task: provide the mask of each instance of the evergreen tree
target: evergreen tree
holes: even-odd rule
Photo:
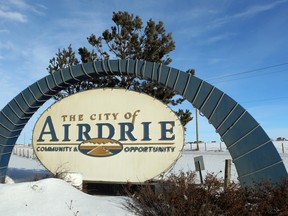
[[[175,43],[172,38],[172,33],[166,33],[163,22],[156,23],[151,18],[144,28],[142,20],[139,16],[119,11],[121,12],[113,12],[112,20],[116,24],[109,29],[106,29],[101,36],[91,35],[87,38],[88,43],[93,47],[90,51],[85,47],[79,47],[78,52],[81,59],[79,60],[71,45],[66,49],[58,49],[57,55],[50,60],[47,70],[51,73],[55,71],[66,67],[88,62],[112,58],[117,59],[123,59],[144,60],[168,65],[172,60],[168,54],[175,49]],[[83,81],[69,87],[61,92],[55,97],[57,100],[80,91],[96,88],[110,87],[124,88],[146,93],[156,98],[166,104],[176,105],[181,103],[185,100],[182,98],[175,99],[175,93],[171,90],[162,86],[155,82],[140,80],[133,76],[128,75],[118,76],[113,76],[107,76],[99,77]],[[190,110],[179,110],[176,113],[184,126],[192,119]],[[194,73],[194,71],[189,70],[188,73]]]

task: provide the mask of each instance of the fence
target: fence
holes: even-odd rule
[[[28,158],[35,159],[36,157],[33,150],[32,145],[27,145],[23,144],[21,145],[15,145],[13,150],[13,154],[18,156]]]
[[[200,151],[218,151],[222,152],[223,151],[228,151],[224,142],[217,142],[213,141],[211,142],[199,142],[198,145]],[[288,141],[273,141],[273,143],[278,152],[278,153],[287,154],[288,152]],[[184,148],[184,150],[189,151],[193,151],[197,150],[197,146],[196,142],[186,142]]]
[[[202,151],[226,151],[227,149],[225,144],[223,143],[225,142],[199,142],[198,145],[199,150]],[[184,150],[190,151],[197,150],[197,144],[194,142],[186,142],[184,148]]]

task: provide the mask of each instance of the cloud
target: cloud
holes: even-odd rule
[[[208,59],[208,64],[215,64],[223,62],[225,62],[225,59],[221,58],[210,58],[212,59]]]
[[[226,34],[221,34],[210,37],[203,41],[203,44],[208,45],[221,41],[228,39],[232,36],[236,34],[228,33],[224,33]]]
[[[15,7],[21,10],[30,11],[32,11],[36,13],[37,14],[42,15],[43,13],[44,12],[40,9],[46,9],[46,7],[40,4],[35,5],[35,6],[27,4],[25,1],[21,0],[10,0],[8,1],[10,5]]]
[[[213,27],[216,28],[221,26],[227,23],[237,19],[246,18],[258,15],[260,13],[274,9],[276,7],[281,4],[288,2],[288,0],[283,0],[281,1],[273,1],[269,4],[261,5],[255,5],[249,8],[244,11],[228,16],[226,16],[223,18],[216,19],[213,23]]]
[[[23,23],[26,23],[28,20],[27,16],[28,12],[32,11],[34,13],[39,15],[43,15],[43,9],[46,9],[46,7],[40,4],[31,5],[22,0],[9,0],[0,5],[0,18],[3,18],[7,20]]]
[[[8,0],[9,4],[12,5],[17,6],[15,7],[22,9],[26,9],[30,7],[22,0]]]
[[[25,15],[18,12],[10,11],[5,11],[1,9],[0,10],[0,18],[2,18],[10,20],[19,22],[23,23],[27,22],[27,17]]]
[[[222,42],[229,42],[230,37],[238,37],[238,32],[237,35],[235,29],[229,27],[235,27],[238,23],[235,22],[241,21],[245,19],[249,19],[261,14],[275,9],[288,2],[288,0],[283,0],[279,1],[275,1],[265,4],[247,4],[246,8],[235,7],[239,5],[237,4],[232,9],[224,6],[216,7],[212,10],[207,9],[207,12],[201,9],[191,9],[185,12],[183,16],[184,18],[178,19],[182,22],[186,21],[186,25],[180,25],[176,23],[177,28],[173,32],[173,36],[179,37],[182,40],[186,38],[190,40],[193,40],[195,45],[209,45]],[[176,20],[176,19],[172,16]]]
[[[280,4],[287,2],[287,0],[282,0],[284,1],[274,1],[269,4],[263,5],[257,5],[252,7],[247,10],[237,14],[234,15],[230,18],[239,18],[251,16],[254,16],[262,12],[270,10],[274,8]]]
[[[15,50],[15,45],[11,42],[10,41],[2,42],[0,40],[0,49],[13,50]]]
[[[0,33],[8,33],[11,32],[7,29],[0,29]]]

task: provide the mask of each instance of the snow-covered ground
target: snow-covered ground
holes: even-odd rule
[[[12,155],[10,160],[9,167],[7,174],[10,178],[9,183],[0,185],[0,215],[12,216],[51,215],[56,216],[61,215],[68,216],[83,215],[87,216],[118,215],[132,215],[128,210],[124,208],[126,197],[116,196],[94,196],[86,194],[76,189],[69,184],[62,180],[52,178],[36,181],[34,180],[50,174],[37,160],[30,157],[28,158]],[[177,172],[182,171],[195,170],[194,157],[199,156],[203,156],[205,169],[202,173],[205,178],[205,173],[214,173],[220,178],[224,176],[224,170],[225,160],[232,158],[223,143],[200,143],[200,151],[195,151],[196,146],[186,145],[182,155],[170,172]],[[280,141],[274,143],[283,160],[287,169],[288,163],[288,142]],[[232,162],[231,173],[232,180],[237,181],[237,173],[234,165]]]

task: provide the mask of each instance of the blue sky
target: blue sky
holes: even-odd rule
[[[247,0],[239,1],[225,0],[219,1],[209,0],[205,1],[195,0],[176,1],[172,0],[147,1],[119,0],[80,0],[76,1],[72,0],[0,0],[0,94],[1,98],[0,105],[1,109],[15,96],[29,85],[48,74],[46,69],[50,58],[54,56],[58,48],[65,48],[70,44],[76,49],[81,46],[88,46],[86,39],[91,33],[98,35],[113,24],[111,20],[113,11],[127,11],[141,17],[144,22],[151,18],[156,21],[163,21],[167,32],[171,32],[177,48],[169,55],[173,60],[170,66],[185,71],[191,68],[196,69],[196,76],[214,85],[229,95],[250,112],[272,139],[279,137],[288,137],[288,95],[287,90],[288,74],[288,17],[287,13],[288,5],[288,0]],[[205,117],[199,117],[199,136],[201,141],[220,140],[212,126],[208,124]],[[40,115],[41,109],[25,128],[17,142],[30,142],[32,129],[36,118]],[[195,121],[192,121],[187,130],[186,141],[195,141]],[[194,107],[186,102],[182,107],[190,109],[195,113]]]

